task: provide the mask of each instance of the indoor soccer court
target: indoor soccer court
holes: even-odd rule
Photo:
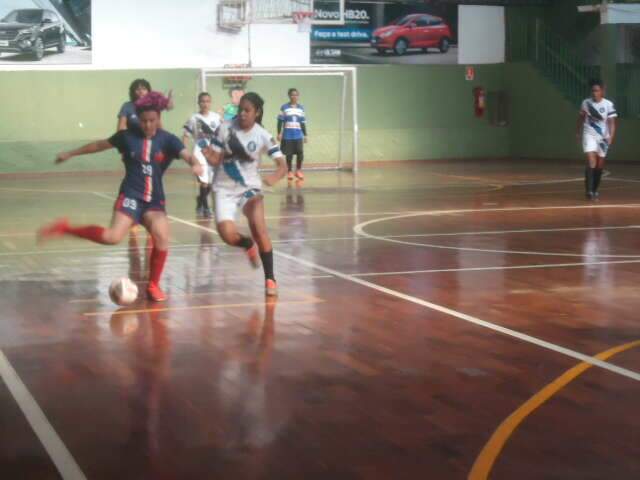
[[[533,31],[520,28],[538,15],[569,14],[551,2],[504,2],[470,6],[455,1],[459,37],[470,12],[505,19],[503,62],[461,61],[454,65],[248,65],[243,60],[224,66],[155,65],[61,69],[20,67],[0,72],[0,89],[6,109],[0,129],[0,465],[1,479],[432,479],[436,480],[640,479],[640,426],[635,409],[640,391],[640,236],[640,202],[636,98],[617,82],[618,132],[603,171],[599,199],[585,199],[585,162],[574,135],[579,104],[566,91],[586,99],[592,72],[608,78],[610,65],[587,67],[573,79],[564,60],[560,84],[550,72],[555,56],[534,57],[547,38],[524,38]],[[197,93],[207,90],[216,106],[228,101],[234,88],[258,92],[265,98],[263,127],[275,134],[278,111],[290,87],[297,87],[309,120],[303,176],[264,188],[265,219],[272,243],[278,296],[265,296],[263,269],[252,269],[243,250],[224,244],[214,219],[195,214],[196,180],[182,160],[176,160],[164,177],[170,233],[168,258],[160,283],[168,299],[157,303],[146,298],[152,242],[142,225],[130,230],[120,245],[106,246],[67,236],[38,243],[37,230],[60,216],[80,225],[109,225],[124,171],[116,149],[54,165],[55,154],[113,134],[117,110],[134,78],[147,78],[157,91],[173,90],[175,108],[162,114],[163,128],[181,138],[183,121],[195,110]],[[341,21],[300,26],[287,20],[256,21],[257,30],[287,24],[287,35],[307,35],[305,28],[346,27],[350,2],[335,1]],[[133,303],[119,307],[110,297],[110,283],[124,276],[135,282],[140,293]],[[215,2],[225,7],[225,39],[238,38],[250,22],[229,6],[245,2]],[[96,21],[105,11],[104,1],[93,0],[96,61],[100,61]],[[382,15],[385,2],[371,2],[370,15]],[[640,72],[626,65],[618,70],[618,79]],[[460,42],[457,55],[480,55]],[[238,230],[250,237],[246,219],[239,215]],[[263,176],[273,172],[271,158],[263,158]],[[175,10],[158,9],[157,19]]]

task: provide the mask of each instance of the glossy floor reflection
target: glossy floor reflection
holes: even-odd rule
[[[640,388],[640,330],[638,326],[640,255],[637,245],[640,167],[612,165],[598,204],[583,201],[580,164],[516,161],[399,165],[363,170],[356,180],[350,173],[310,172],[304,182],[283,183],[265,196],[268,224],[275,248],[280,297],[274,302],[264,298],[261,272],[251,269],[242,254],[220,243],[213,221],[195,219],[193,179],[179,171],[169,174],[167,185],[172,245],[163,283],[170,299],[161,305],[141,300],[124,309],[110,304],[107,289],[112,279],[126,274],[144,288],[148,248],[146,232],[140,228],[118,247],[102,247],[73,239],[35,246],[34,232],[39,225],[64,213],[77,222],[107,223],[118,176],[33,178],[26,182],[0,178],[0,200],[4,208],[0,223],[0,350],[8,362],[0,364],[0,478],[67,479],[56,442],[67,450],[71,462],[88,479],[387,479],[394,478],[473,479],[623,479],[640,477],[640,426],[634,415]],[[20,381],[44,417],[39,420],[23,412],[29,400],[14,393]],[[47,423],[56,438],[42,434]]]

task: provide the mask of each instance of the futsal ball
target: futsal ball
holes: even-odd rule
[[[133,281],[126,277],[122,277],[112,281],[109,288],[109,294],[112,301],[118,305],[124,306],[132,304],[138,298],[138,287]]]

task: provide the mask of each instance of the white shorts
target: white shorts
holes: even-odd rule
[[[607,153],[609,147],[608,142],[601,137],[588,134],[584,134],[583,137],[583,149],[584,153],[595,152],[598,156],[603,158],[606,157]]]
[[[201,183],[210,184],[212,183],[214,174],[214,169],[209,164],[199,148],[194,148],[193,154],[196,159],[203,167],[203,174],[197,177]]]
[[[260,189],[254,188],[246,188],[248,189],[224,190],[225,189],[215,191],[215,218],[217,223],[225,221],[236,221],[236,218],[238,210],[242,210],[249,200],[263,195]]]

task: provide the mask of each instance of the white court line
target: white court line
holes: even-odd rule
[[[363,222],[353,227],[353,231],[362,237],[404,245],[446,250],[465,251],[483,253],[491,253],[521,255],[536,256],[544,256],[582,258],[586,257],[599,258],[640,258],[640,255],[604,254],[581,254],[552,252],[530,251],[472,248],[474,247],[460,247],[434,244],[411,242],[405,241],[383,236],[374,235],[366,232],[364,228],[370,225],[400,219],[434,215],[435,212],[425,211],[421,213],[409,213],[402,215],[384,217]],[[452,213],[502,212],[509,211],[538,210],[573,209],[594,208],[635,208],[640,207],[640,205],[632,204],[634,205],[620,205],[578,206],[568,207],[564,206],[554,207],[517,207],[513,209],[497,209],[451,210]],[[437,212],[440,216],[443,211]]]
[[[399,238],[422,238],[448,236],[498,235],[524,233],[548,233],[574,231],[589,231],[612,230],[640,229],[640,225],[630,225],[626,226],[594,227],[551,228],[549,229],[525,229],[466,232],[433,233],[419,234],[408,234],[388,235],[380,236],[380,238],[388,239]],[[353,235],[351,236],[306,238],[278,240],[271,240],[275,244],[282,244],[308,242],[331,241],[351,240],[362,239],[360,235]],[[364,239],[369,239],[369,237],[364,237]]]
[[[570,357],[640,382],[640,373],[635,372],[581,353],[511,329],[497,325],[446,307],[417,298],[370,282],[320,265],[273,249],[273,253],[278,256],[313,269],[319,270],[325,273],[369,288],[442,313],[491,330],[538,346]],[[168,217],[177,222],[202,230],[217,234],[215,230],[169,215]],[[518,207],[514,210],[534,210],[547,209],[555,207]],[[572,207],[557,207],[561,209],[582,208],[602,208],[606,206],[576,206]],[[494,211],[505,211],[505,209],[490,209]],[[620,208],[630,208],[625,205]],[[105,197],[107,196],[96,194],[100,196]],[[607,208],[614,208],[612,205]]]
[[[407,275],[433,273],[462,272],[500,271],[505,270],[534,269],[561,268],[584,266],[599,265],[634,264],[640,263],[640,260],[622,260],[618,261],[586,262],[548,264],[507,266],[477,267],[446,269],[412,270],[408,271],[351,273],[352,276],[357,277],[380,276]]]
[[[55,465],[62,478],[66,480],[86,480],[86,477],[50,423],[37,403],[12,366],[4,353],[0,349],[0,375],[23,414]]]
[[[275,255],[334,276],[386,294],[445,314],[523,341],[590,364],[640,382],[640,373],[635,372],[578,352],[514,330],[494,324],[449,308],[420,299],[367,281],[314,263],[273,249]],[[169,216],[174,220],[194,228],[217,233],[213,230],[174,216]]]
[[[142,252],[146,249],[146,246],[140,245],[139,247],[123,248],[110,248],[106,246],[93,248],[65,249],[36,250],[21,252],[6,252],[0,253],[0,257],[25,256],[56,254],[98,253],[102,253],[106,255],[119,254],[138,250]],[[220,247],[224,245],[220,244],[204,243],[206,244],[196,243],[198,244],[171,244],[170,246],[172,250],[188,250],[203,246],[212,247]],[[217,252],[216,255],[223,256],[228,255],[228,253],[221,252]]]
[[[640,183],[640,180],[634,179],[626,179],[615,177],[610,177],[610,180],[615,181],[621,182],[636,183]]]

